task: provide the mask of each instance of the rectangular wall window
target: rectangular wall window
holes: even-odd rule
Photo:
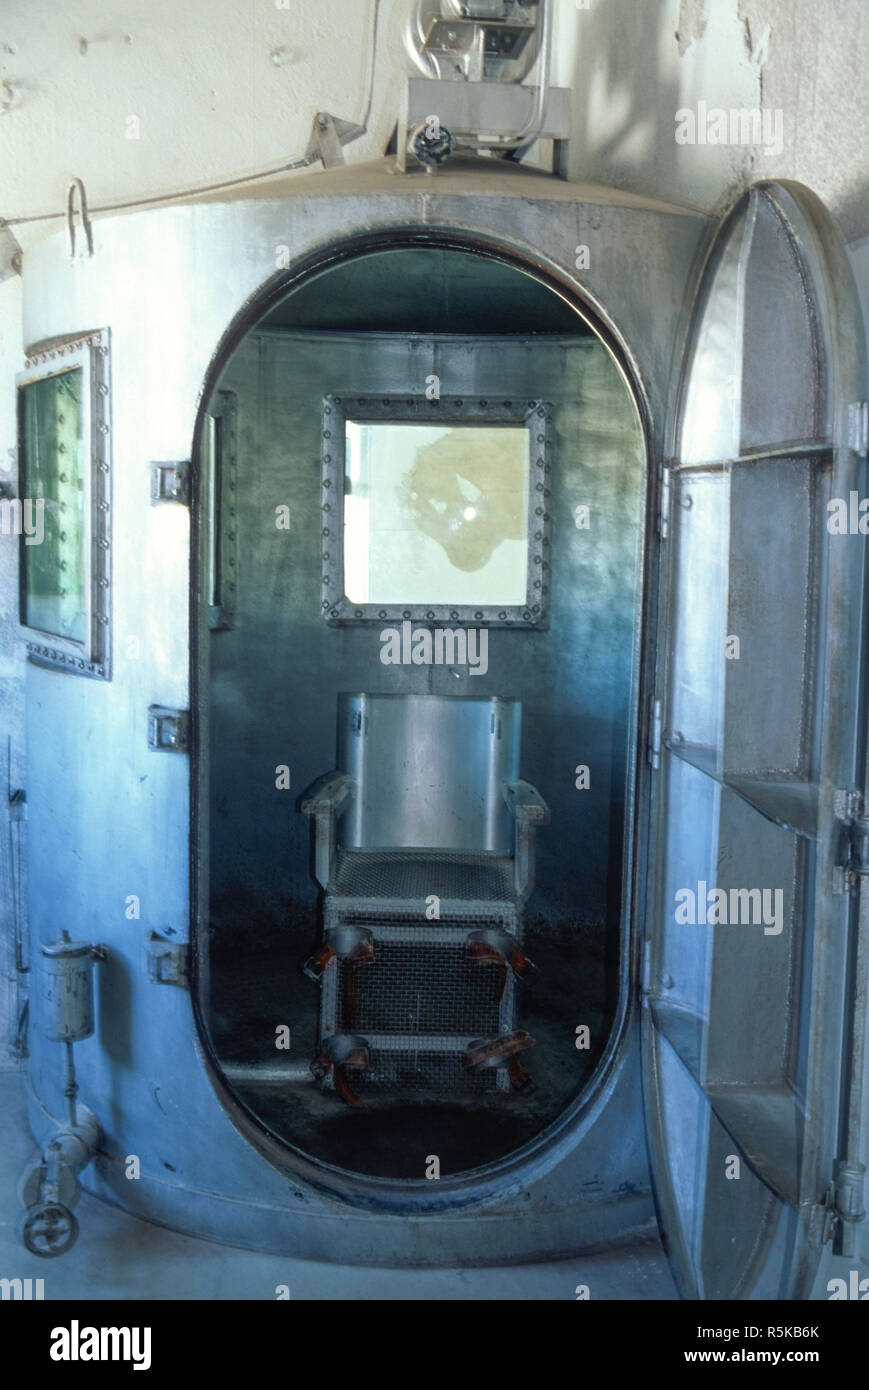
[[[82,431],[82,369],[78,367],[21,387],[21,486],[27,504],[21,520],[27,522],[23,545],[25,626],[82,644],[86,636],[86,611],[84,535],[85,465]]]
[[[110,638],[108,332],[51,345],[28,356],[27,369],[18,378],[19,488],[15,518],[20,540],[20,621],[33,635],[27,646],[31,660],[100,678],[109,678]]]

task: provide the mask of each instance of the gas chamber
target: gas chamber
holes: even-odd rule
[[[66,231],[34,245],[23,265],[26,354],[18,384],[20,495],[45,499],[45,546],[22,547],[30,961],[29,1120],[43,1152],[22,1183],[27,1245],[48,1256],[70,1248],[78,1186],[147,1220],[229,1244],[347,1263],[455,1265],[541,1259],[639,1242],[663,1230],[682,1291],[691,1297],[804,1297],[824,1242],[853,1240],[863,1180],[840,1081],[857,929],[852,860],[841,852],[841,829],[857,823],[864,775],[860,619],[865,577],[856,544],[824,527],[826,501],[865,485],[865,367],[856,295],[835,225],[809,189],[769,182],[749,189],[722,220],[463,150],[433,165],[418,140],[415,158],[376,160],[94,220],[92,254],[69,258]],[[714,928],[673,911],[677,893],[701,888],[746,893],[747,918]],[[754,889],[781,890],[782,929],[771,935],[751,916]]]

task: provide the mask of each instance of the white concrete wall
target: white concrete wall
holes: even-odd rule
[[[869,233],[869,99],[861,71],[869,43],[869,9],[863,0],[834,0],[820,7],[812,0],[589,0],[589,11],[577,10],[571,0],[560,0],[555,80],[574,86],[575,145],[570,167],[600,181],[712,209],[744,181],[760,177],[791,178],[810,184],[839,218],[848,242]],[[679,146],[674,139],[674,112],[702,101],[710,107],[764,107],[782,112],[782,151],[717,145]]]
[[[76,0],[5,0],[0,11],[0,215],[8,219],[60,212],[69,178],[83,177],[91,204],[148,195],[250,173],[285,162],[305,150],[315,110],[358,121],[364,109],[373,0]],[[717,203],[730,185],[749,175],[798,178],[812,185],[842,219],[848,241],[869,232],[865,55],[869,48],[869,7],[860,0],[652,0],[555,0],[553,80],[574,90],[573,173],[709,208]],[[765,106],[783,111],[784,147],[780,154],[727,146],[679,147],[674,140],[674,113],[700,100],[725,107]],[[404,61],[399,28],[409,0],[381,0],[371,134],[351,148],[354,159],[380,153],[393,124]],[[45,228],[36,222],[20,233],[24,243]]]

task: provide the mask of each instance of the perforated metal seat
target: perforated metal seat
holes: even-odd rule
[[[363,904],[368,911],[389,913],[388,903],[400,904],[405,908],[412,902],[420,904],[419,915],[423,916],[427,898],[438,898],[440,914],[457,912],[469,915],[479,912],[490,914],[492,906],[498,905],[507,910],[516,908],[513,858],[491,854],[443,850],[353,850],[338,851],[334,877],[327,891],[337,905]]]

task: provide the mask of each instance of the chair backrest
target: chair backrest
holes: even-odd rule
[[[519,776],[522,702],[498,697],[476,699],[445,696],[362,694],[341,694],[338,698],[338,768],[354,777],[358,787],[341,825],[340,842],[348,848],[429,848],[495,852],[504,855],[512,853],[512,823],[503,798],[503,784]]]

